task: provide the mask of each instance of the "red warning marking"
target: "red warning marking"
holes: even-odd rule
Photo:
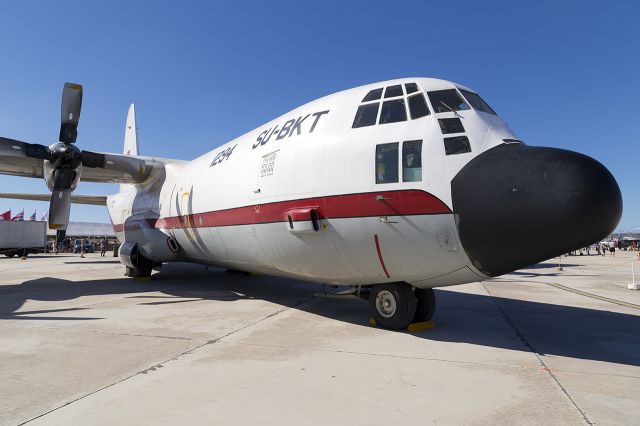
[[[378,235],[374,233],[374,238],[378,256],[381,266],[387,278],[390,278],[390,275],[387,270],[385,265],[381,251]]]

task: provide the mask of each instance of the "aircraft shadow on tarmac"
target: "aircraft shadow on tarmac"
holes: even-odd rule
[[[463,343],[528,352],[532,350],[541,354],[640,366],[640,319],[638,315],[465,293],[447,290],[436,290],[438,307],[434,319],[437,325],[435,329],[411,335],[418,338],[436,341]],[[78,282],[52,278],[44,278],[26,281],[21,284],[0,286],[0,320],[61,321],[86,321],[102,319],[94,316],[56,316],[51,314],[90,312],[92,308],[53,309],[33,311],[18,311],[27,300],[48,301],[72,300],[84,296],[122,294],[125,298],[139,300],[139,304],[159,307],[166,304],[187,303],[205,300],[232,301],[243,299],[258,299],[293,308],[338,321],[366,327],[368,318],[368,302],[352,296],[315,296],[323,287],[317,284],[266,276],[244,276],[226,273],[219,269],[204,270],[202,266],[179,264],[167,266],[150,281],[136,281],[127,278],[92,280]]]

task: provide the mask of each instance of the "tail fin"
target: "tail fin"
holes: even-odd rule
[[[135,115],[135,108],[134,104],[131,104],[128,111],[125,128],[124,143],[123,155],[131,155],[135,156],[138,155],[137,132],[136,122]],[[120,184],[120,192],[123,192],[129,189],[132,186],[129,184]]]
[[[138,155],[137,132],[135,114],[135,108],[134,104],[131,104],[128,113],[126,123],[124,141],[124,148],[123,153],[126,155]]]

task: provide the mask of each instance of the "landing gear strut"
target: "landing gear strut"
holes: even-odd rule
[[[369,303],[372,317],[380,327],[395,330],[406,329],[411,323],[429,321],[432,317],[435,310],[435,296],[432,289],[415,289],[407,283],[389,283],[385,284],[374,285],[371,289],[369,297]]]

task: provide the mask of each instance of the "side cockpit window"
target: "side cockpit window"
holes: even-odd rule
[[[375,168],[375,180],[376,184],[394,183],[399,183],[399,170],[402,169],[402,182],[417,182],[422,181],[422,140],[412,140],[402,142],[401,158],[399,158],[399,142],[376,145]]]
[[[364,127],[379,124],[396,123],[408,120],[409,115],[412,120],[416,119],[429,115],[430,111],[427,105],[424,94],[419,92],[419,89],[416,83],[407,83],[388,86],[385,88],[378,88],[371,90],[364,96],[355,116],[352,128]]]
[[[375,164],[376,184],[389,183],[393,183],[398,182],[398,143],[393,143],[381,144],[376,146],[376,159]]]
[[[422,163],[421,165],[422,156],[421,152],[422,142],[420,139],[415,141],[403,141],[402,152],[403,182],[417,182],[422,180]]]

